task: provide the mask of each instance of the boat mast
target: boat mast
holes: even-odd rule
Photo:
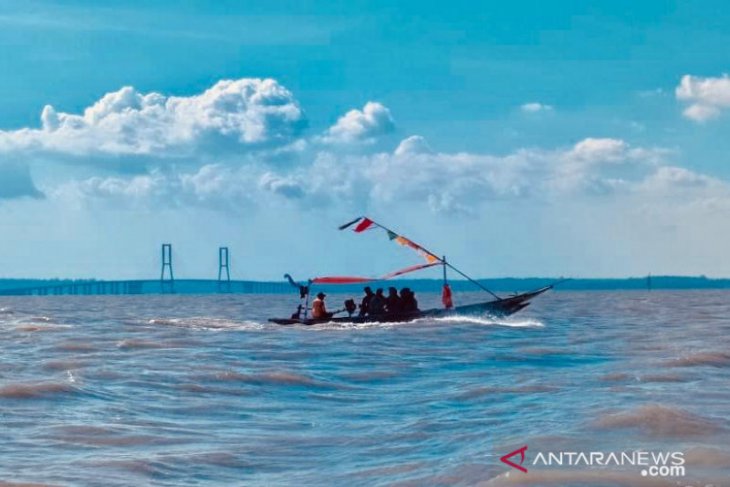
[[[447,266],[451,269],[459,274],[474,284],[494,297],[498,300],[503,300],[500,297],[480,283],[462,272],[451,264],[447,262],[444,262],[444,266]]]
[[[446,261],[444,257],[441,260],[443,264],[444,268],[444,275],[446,270],[446,267],[448,267],[492,296],[498,300],[502,300],[503,299],[483,285]],[[385,230],[389,232],[396,233],[384,226],[379,223],[373,221],[373,223]],[[421,246],[422,249],[429,254],[435,256],[437,255],[424,247]]]
[[[443,276],[443,284],[446,285],[448,284],[447,277],[447,263],[446,256],[442,256]]]
[[[444,267],[444,277],[445,275],[447,266],[451,269],[489,294],[498,300],[502,300],[503,299],[483,285],[446,261],[445,258],[439,258],[432,252],[424,247],[419,245],[420,248],[427,253],[435,257],[436,259],[441,261]],[[372,222],[376,226],[394,235],[398,235],[397,233],[385,226],[375,221],[364,216],[361,216],[341,226],[338,229],[343,230],[362,219],[366,218]]]

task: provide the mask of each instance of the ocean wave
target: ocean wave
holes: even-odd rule
[[[36,382],[34,383],[17,383],[0,386],[0,398],[13,399],[28,399],[76,393],[78,389],[69,383],[59,382]]]
[[[116,343],[117,348],[122,349],[145,349],[166,348],[170,348],[166,342],[160,342],[151,340],[137,339],[131,338],[133,339],[127,339],[121,340]]]
[[[339,484],[416,486],[429,485],[631,486],[726,484],[730,458],[730,395],[725,384],[730,367],[725,364],[727,350],[718,334],[730,324],[721,318],[697,332],[695,311],[704,309],[705,293],[656,293],[663,301],[649,314],[621,306],[631,293],[552,294],[527,312],[504,319],[456,317],[389,324],[341,324],[283,327],[265,323],[264,316],[283,313],[282,296],[88,296],[64,299],[38,297],[24,302],[2,301],[2,306],[14,306],[15,315],[1,315],[0,403],[3,443],[0,479],[47,483],[128,485],[204,483],[227,485]],[[643,480],[639,470],[578,466],[555,469],[532,463],[536,451],[637,451],[685,451],[687,476],[682,479]],[[500,456],[529,443],[526,475],[498,461]],[[73,328],[23,332],[15,327],[56,327],[60,322]],[[730,313],[729,291],[717,292],[714,298]],[[50,323],[30,318],[39,315],[54,317]],[[167,448],[167,440],[181,442]],[[661,336],[647,332],[660,328]]]
[[[297,387],[322,390],[336,390],[343,391],[356,389],[356,386],[337,381],[323,380],[289,370],[274,370],[258,372],[241,372],[233,370],[226,370],[198,375],[192,379],[197,383],[209,387],[213,384],[224,386],[224,384],[243,384],[252,386]],[[187,384],[186,388],[191,388],[191,384]]]
[[[34,323],[25,323],[17,325],[15,328],[16,331],[25,332],[47,332],[60,331],[72,328],[70,325],[55,324],[43,323]]]
[[[68,352],[94,352],[100,350],[98,346],[87,342],[79,341],[67,341],[59,344],[54,347],[58,350]]]
[[[686,382],[687,378],[677,374],[649,374],[638,376],[619,372],[614,373],[609,373],[601,376],[597,379],[603,382],[632,382],[647,383],[651,382],[656,383],[673,383]]]
[[[0,487],[56,487],[56,484],[37,483],[33,482],[12,482],[4,481],[0,479]]]
[[[194,330],[217,331],[259,330],[264,328],[264,324],[251,320],[238,321],[209,317],[193,317],[191,318],[168,318],[170,319],[160,318],[150,319],[146,324],[157,326],[165,326],[185,328]]]
[[[46,316],[36,316],[27,318],[30,321],[49,323],[53,321],[52,317]]]
[[[465,391],[456,395],[454,399],[465,400],[475,399],[487,396],[491,396],[497,394],[525,394],[548,393],[559,391],[558,387],[539,384],[529,384],[531,385],[511,386],[500,387],[496,386],[487,386],[479,387]]]
[[[655,404],[641,406],[629,411],[606,415],[595,422],[596,426],[605,429],[632,429],[641,431],[657,437],[675,438],[696,437],[723,431],[723,426],[714,420],[691,413],[682,409]]]
[[[598,380],[604,382],[624,382],[635,379],[635,377],[630,375],[626,373],[620,373],[611,373],[605,374],[599,377],[598,376]]]
[[[403,374],[398,370],[372,370],[368,371],[354,372],[342,374],[339,376],[347,381],[372,383],[378,381],[390,381]]]
[[[310,377],[293,372],[283,371],[276,371],[256,373],[245,373],[233,371],[222,371],[206,378],[220,381],[229,382],[239,382],[258,385],[263,384],[283,385],[292,386],[322,386],[324,384]]]
[[[133,447],[157,445],[168,445],[186,443],[186,439],[166,437],[157,435],[139,434],[113,430],[107,428],[76,426],[59,428],[51,437],[55,440],[72,444],[92,446]]]
[[[730,452],[721,450],[716,448],[712,448],[700,446],[695,446],[685,452],[685,459],[689,467],[700,466],[720,468],[730,471]]]
[[[642,382],[667,383],[673,383],[686,382],[688,379],[680,375],[674,374],[647,374],[638,378]]]
[[[699,352],[675,359],[666,362],[666,365],[680,367],[704,366],[721,367],[726,367],[730,366],[730,353],[724,352],[717,352],[707,351],[705,352]]]
[[[50,359],[52,360],[47,360],[42,363],[43,369],[48,370],[61,370],[68,371],[68,370],[84,368],[89,366],[89,362],[85,361],[78,360],[72,359]]]
[[[479,487],[496,487],[500,486],[527,487],[604,487],[608,486],[615,487],[666,487],[675,483],[668,483],[666,478],[642,476],[639,468],[629,471],[589,470],[539,470],[530,468],[528,475],[512,471],[501,474],[485,482],[477,482],[473,484]],[[714,479],[703,479],[701,485],[722,485],[719,478]],[[685,478],[681,484],[690,486],[690,479]]]
[[[522,348],[519,348],[515,350],[516,353],[529,355],[540,356],[547,356],[564,355],[569,352],[563,349],[556,348],[540,347],[526,347]]]

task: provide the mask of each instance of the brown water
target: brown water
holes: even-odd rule
[[[462,318],[389,325],[325,325],[313,327],[280,327],[265,323],[268,315],[287,316],[295,303],[281,296],[0,297],[0,482],[54,485],[322,485],[729,486],[730,479],[730,292],[556,292],[542,297],[512,320]],[[641,476],[642,465],[535,465],[539,452],[638,452],[681,452],[684,476]],[[500,456],[526,445],[525,474],[499,461]],[[436,301],[437,296],[421,296],[421,302]],[[460,297],[464,303],[481,295]]]

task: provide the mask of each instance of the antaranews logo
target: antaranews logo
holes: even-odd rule
[[[501,457],[500,460],[504,463],[512,467],[525,473],[529,471],[524,467],[522,465],[525,459],[525,453],[529,446],[526,445],[516,450]],[[519,465],[509,459],[518,455],[520,455]]]
[[[640,472],[641,476],[660,477],[680,477],[685,476],[685,461],[683,452],[658,452],[641,450],[631,451],[605,452],[593,451],[585,452],[581,451],[537,452],[532,461],[531,466],[542,465],[552,467],[601,467],[605,468],[633,466],[641,468]],[[500,457],[500,461],[511,467],[527,474],[528,470],[524,465],[528,446],[526,445]]]

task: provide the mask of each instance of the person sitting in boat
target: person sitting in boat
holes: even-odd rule
[[[400,293],[401,303],[401,311],[404,313],[414,313],[419,311],[417,301],[414,294],[408,287],[401,289]]]
[[[369,303],[368,312],[368,316],[374,316],[381,315],[385,313],[386,301],[382,288],[378,288]]]
[[[312,303],[312,319],[330,319],[333,314],[327,312],[325,302],[326,293],[320,292],[316,295],[316,299]]]
[[[354,299],[348,299],[344,301],[344,310],[348,313],[348,317],[352,317],[353,313],[357,310],[357,306]]]
[[[386,310],[388,314],[397,314],[401,313],[401,300],[397,290],[395,287],[389,287],[389,294],[386,299]]]
[[[301,318],[302,308],[303,308],[302,304],[300,304],[297,306],[297,310],[291,315],[291,319],[297,319],[297,320]]]
[[[368,286],[364,288],[365,295],[363,298],[359,307],[359,316],[363,317],[367,315],[369,311],[370,303],[374,295],[371,288]]]

